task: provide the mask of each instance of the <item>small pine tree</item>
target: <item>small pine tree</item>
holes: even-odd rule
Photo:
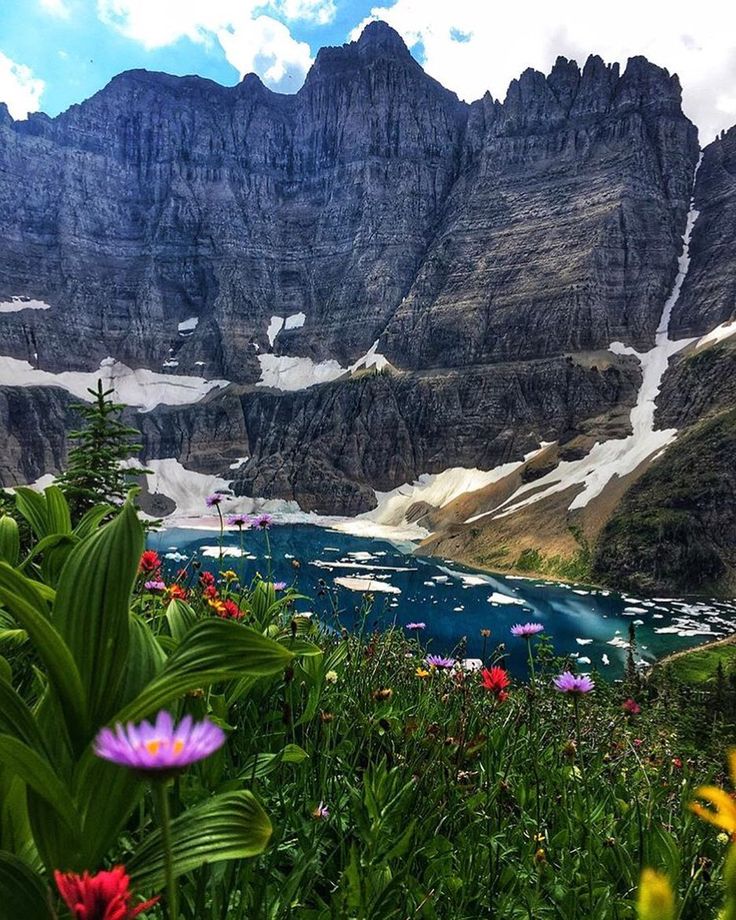
[[[122,464],[141,450],[142,445],[132,439],[140,434],[137,430],[122,423],[119,418],[126,406],[112,402],[113,388],[105,390],[100,378],[96,388],[87,390],[95,398],[91,404],[83,403],[72,406],[83,416],[83,426],[78,430],[71,431],[67,437],[76,444],[69,450],[67,468],[59,477],[58,484],[69,502],[73,520],[79,519],[89,508],[101,502],[123,503],[133,479],[141,474],[141,469],[128,469]]]

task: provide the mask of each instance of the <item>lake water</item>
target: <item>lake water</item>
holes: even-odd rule
[[[235,570],[247,585],[257,571],[267,576],[270,566],[274,580],[295,584],[311,600],[297,605],[332,623],[333,598],[337,600],[342,623],[353,626],[367,586],[376,599],[367,625],[406,624],[415,620],[427,623],[423,636],[433,652],[450,654],[465,636],[467,641],[465,657],[481,657],[484,644],[480,629],[491,629],[488,652],[500,642],[506,643],[508,667],[519,676],[525,674],[525,643],[509,636],[511,625],[530,620],[541,622],[553,640],[556,653],[577,655],[581,671],[596,669],[609,680],[622,675],[626,661],[630,623],[636,624],[638,648],[637,659],[649,663],[668,653],[716,639],[736,631],[736,602],[634,597],[578,585],[490,575],[435,558],[412,556],[407,549],[379,539],[358,537],[308,524],[287,524],[270,529],[271,559],[267,559],[265,534],[247,531],[244,543],[245,555],[241,557],[238,533],[225,533],[225,567]],[[167,575],[175,572],[194,556],[210,571],[218,570],[219,534],[202,530],[173,528],[151,535],[148,543],[165,558]]]

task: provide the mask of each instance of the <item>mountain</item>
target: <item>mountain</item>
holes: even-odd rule
[[[626,528],[626,497],[689,442],[677,434],[732,406],[730,329],[736,291],[736,130],[707,146],[693,184],[700,153],[696,129],[682,113],[679,78],[638,56],[621,68],[592,55],[584,65],[559,57],[548,76],[529,69],[511,83],[503,102],[487,96],[469,106],[424,73],[394,30],[376,21],[353,43],[320,51],[302,89],[294,95],[273,94],[252,74],[235,87],[142,71],[124,72],[93,97],[53,119],[40,114],[15,122],[0,105],[0,427],[7,434],[0,452],[0,477],[7,486],[59,470],[71,404],[99,374],[115,382],[143,436],[146,457],[229,483],[237,494],[296,501],[303,510],[353,515],[367,512],[376,523],[419,523],[429,535],[425,548],[494,567],[550,569],[551,561],[594,556],[603,527]],[[376,496],[426,475],[436,477],[388,509]],[[618,555],[614,566],[596,562],[601,577],[648,577]],[[723,568],[708,588],[730,584],[734,562],[721,550]],[[692,365],[723,351],[709,383]],[[587,460],[609,473],[593,486]],[[693,342],[721,326],[720,342]]]

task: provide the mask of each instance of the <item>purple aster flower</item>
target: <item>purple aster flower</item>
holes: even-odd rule
[[[247,515],[241,514],[235,514],[237,515],[232,515],[227,518],[227,526],[234,526],[242,529],[250,526],[250,520]]]
[[[553,682],[556,689],[561,692],[573,695],[581,695],[589,692],[593,690],[595,686],[594,681],[586,675],[574,675],[571,671],[566,671],[555,678]]]
[[[405,627],[408,630],[424,630],[426,627],[426,623],[422,622],[412,622],[406,624]]]
[[[444,669],[450,669],[454,667],[456,663],[455,659],[451,657],[445,657],[437,655],[429,655],[424,659],[428,667],[432,667]]]
[[[149,591],[156,592],[163,591],[166,589],[166,585],[163,581],[159,580],[149,580],[144,583],[144,588]]]
[[[163,710],[158,713],[154,725],[145,720],[138,725],[129,722],[125,727],[119,723],[112,729],[104,728],[99,732],[94,742],[94,752],[102,759],[148,774],[171,774],[209,756],[226,742],[223,730],[207,719],[196,723],[187,715],[177,726],[167,711]]]
[[[223,500],[223,496],[218,493],[214,493],[206,497],[205,503],[208,508],[216,507],[220,505]]]
[[[251,525],[259,529],[269,529],[272,523],[273,519],[271,515],[266,513],[263,513],[251,519]]]
[[[286,586],[287,586],[285,581],[279,581],[273,583],[273,587],[275,591],[281,591],[285,590]]]
[[[533,623],[529,622],[525,624],[516,624],[511,629],[511,633],[513,636],[528,639],[544,630],[544,626],[539,623]]]
[[[329,818],[330,814],[329,808],[325,804],[322,800],[319,803],[312,812],[312,817],[316,820],[325,820]]]

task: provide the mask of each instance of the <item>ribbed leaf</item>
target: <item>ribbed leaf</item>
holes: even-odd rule
[[[16,738],[6,734],[0,734],[0,763],[18,776],[49,804],[74,834],[79,834],[79,818],[73,801],[68,791],[57,775],[47,759]]]
[[[54,607],[54,622],[67,643],[77,663],[89,704],[91,724],[93,728],[105,722],[118,707],[127,664],[130,636],[129,604],[144,544],[143,530],[132,505],[127,504],[117,517],[80,544],[70,553],[59,580]]]
[[[44,751],[44,742],[38,726],[31,711],[21,697],[4,676],[0,675],[0,732],[14,736],[38,751]]]
[[[53,485],[48,487],[43,491],[46,499],[46,513],[48,533],[71,534],[72,530],[70,511],[66,499],[61,490],[58,486]]]
[[[191,872],[204,865],[224,860],[250,857],[260,854],[266,848],[272,832],[271,822],[254,795],[249,790],[215,796],[200,806],[189,809],[171,824],[174,871],[176,876]],[[128,865],[132,879],[141,887],[160,889],[164,884],[164,857],[160,830],[146,839]]]
[[[87,730],[87,715],[85,694],[76,664],[68,647],[47,617],[45,600],[32,582],[3,562],[0,562],[0,601],[5,605],[28,635],[47,671],[50,683],[56,694],[64,716],[70,736],[80,743],[85,737]]]
[[[19,920],[49,920],[54,916],[50,904],[48,893],[41,877],[28,866],[10,853],[0,851],[0,916],[10,919]]]
[[[166,661],[166,656],[157,639],[145,621],[135,614],[131,614],[130,625],[130,644],[127,667],[121,697],[122,701],[128,701],[136,697],[146,685],[150,683],[162,670]]]
[[[123,828],[131,813],[142,797],[146,786],[134,772],[102,760],[87,751],[80,762],[75,779],[76,796],[83,826],[80,868],[100,863]]]
[[[15,488],[15,496],[16,508],[29,524],[35,536],[39,540],[48,535],[46,499],[44,495],[30,488],[20,486]]]
[[[172,638],[178,643],[180,643],[189,630],[197,623],[197,616],[193,609],[187,604],[180,600],[174,599],[168,605],[166,609],[166,616]]]
[[[20,542],[19,531],[17,523],[13,518],[8,515],[3,515],[0,519],[0,558],[7,562],[12,566],[17,566],[20,552]]]
[[[244,676],[269,676],[281,672],[293,658],[295,654],[281,644],[265,637],[261,633],[231,621],[213,619],[200,622],[191,629],[169,659],[162,673],[115,717],[115,721],[136,721],[151,714],[192,690]]]
[[[73,533],[81,539],[91,535],[97,529],[104,518],[113,513],[116,509],[111,505],[106,503],[97,505],[91,508],[84,514],[75,527]]]

